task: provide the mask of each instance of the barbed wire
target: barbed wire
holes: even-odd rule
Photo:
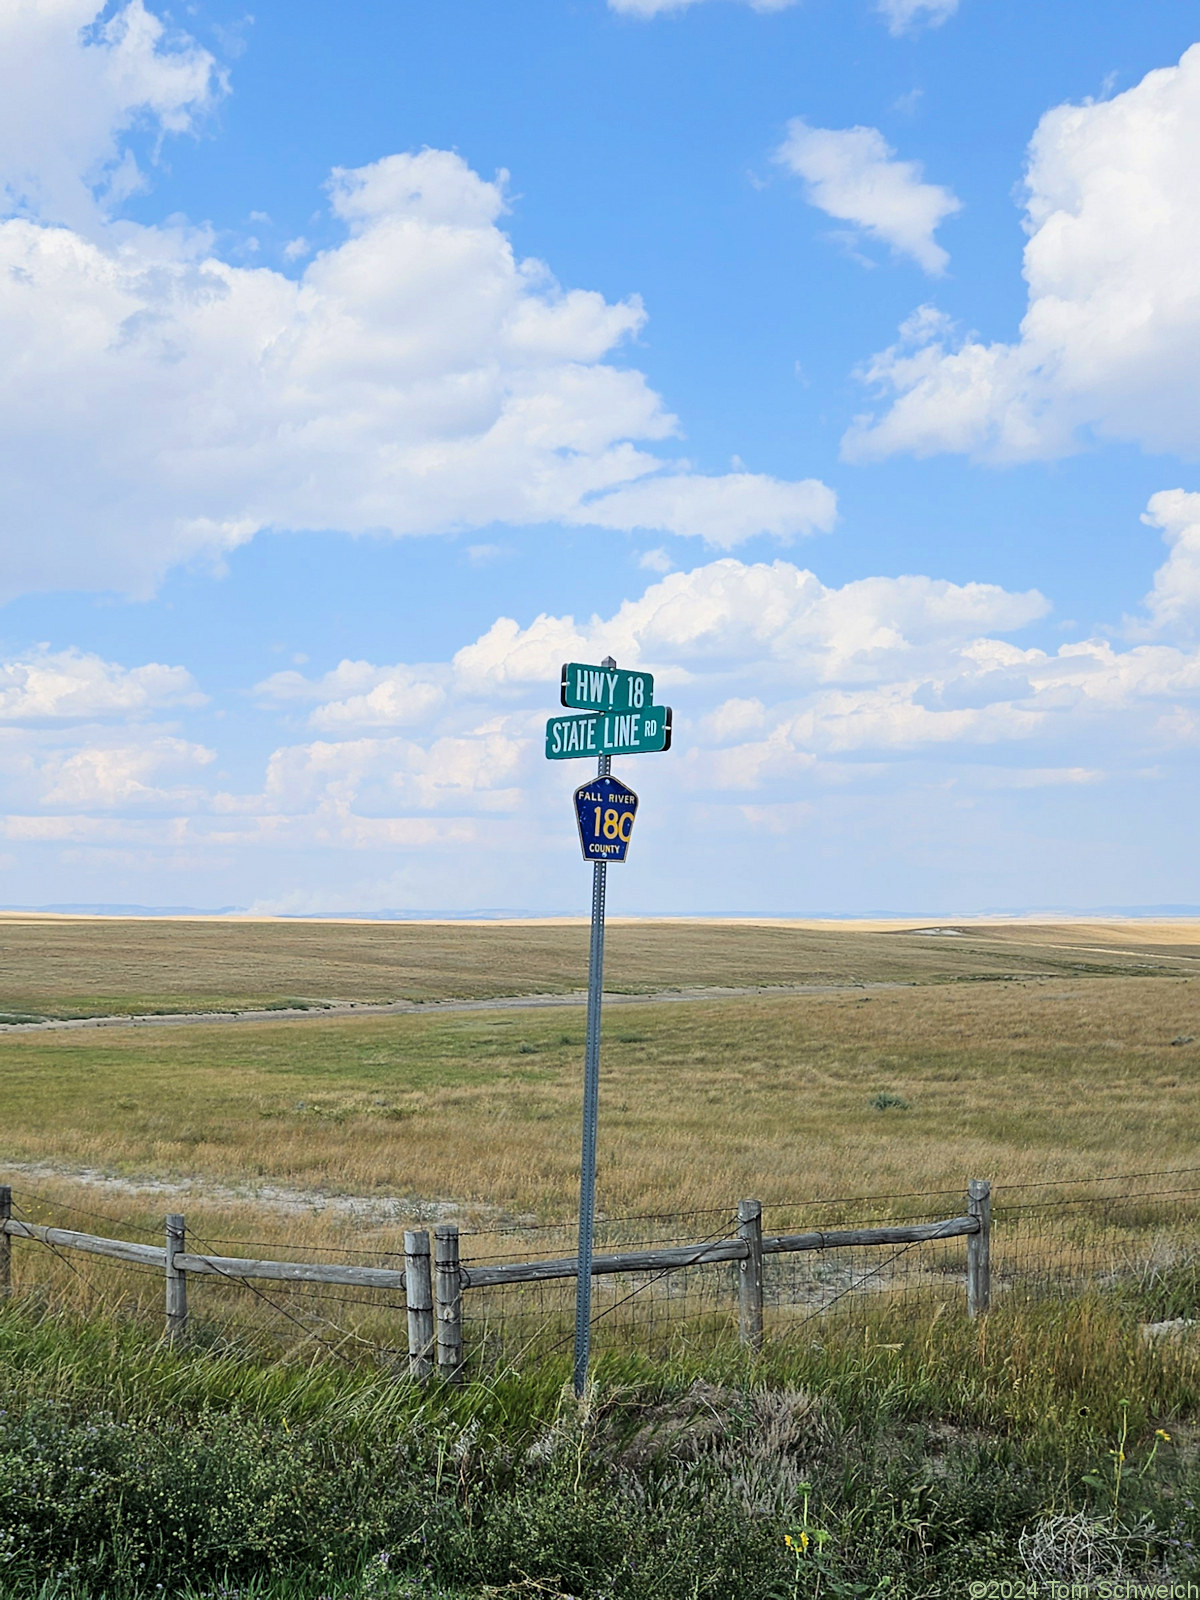
[[[999,1212],[1008,1213],[1055,1209],[1060,1210],[1067,1207],[1095,1205],[1115,1206],[1131,1200],[1172,1198],[1184,1195],[1200,1195],[1200,1186],[1191,1188],[1144,1191],[1111,1195],[1100,1195],[1032,1202],[1022,1202],[1012,1205],[1001,1202],[994,1206],[993,1215]]]
[[[718,1314],[724,1319],[733,1303],[732,1279],[706,1268],[730,1266],[702,1260],[715,1241],[734,1236],[737,1221],[730,1206],[602,1218],[597,1228],[601,1237],[633,1224],[663,1224],[657,1230],[643,1226],[632,1238],[605,1238],[602,1248],[614,1254],[672,1242],[671,1226],[700,1218],[720,1217],[720,1225],[704,1238],[681,1246],[682,1259],[657,1269],[624,1268],[612,1288],[619,1296],[595,1311],[590,1324],[596,1328],[634,1303],[649,1302],[648,1310],[630,1321],[631,1328],[644,1326],[651,1337],[660,1339],[670,1329]],[[209,1236],[189,1226],[188,1253],[200,1254],[216,1278],[248,1293],[275,1317],[291,1324],[308,1341],[347,1364],[359,1358],[353,1346],[381,1357],[401,1358],[407,1351],[361,1332],[373,1325],[364,1316],[339,1319],[333,1308],[363,1308],[388,1316],[406,1310],[406,1302],[385,1291],[345,1294],[301,1280],[268,1294],[232,1263],[209,1254],[218,1245],[287,1253],[293,1257],[338,1255],[387,1261],[402,1260],[402,1250]],[[1092,1209],[1107,1249],[1113,1248],[1112,1222],[1121,1223],[1120,1209],[1147,1206],[1161,1202],[1164,1218],[1171,1203],[1180,1218],[1194,1216],[1200,1184],[1112,1192],[1117,1184],[1130,1185],[1162,1177],[1178,1179],[1200,1174],[1200,1165],[1141,1172],[1007,1184],[994,1189],[994,1217],[1011,1219],[1013,1250],[1029,1250],[1028,1240],[1053,1237],[1034,1218],[1060,1212],[1065,1230],[1071,1230],[1070,1216]],[[948,1230],[952,1219],[944,1218],[929,1237],[903,1243],[861,1270],[841,1253],[841,1246],[822,1242],[817,1254],[826,1265],[777,1280],[786,1297],[777,1302],[806,1313],[788,1325],[793,1332],[875,1286],[908,1295],[924,1293],[934,1280],[922,1269],[892,1270],[915,1250],[958,1237]],[[510,1333],[526,1351],[539,1343],[566,1313],[566,1296],[557,1310],[555,1290],[538,1279],[533,1303],[524,1299],[535,1284],[497,1285],[499,1302],[494,1313],[485,1312],[486,1298],[480,1298],[481,1315],[464,1315],[464,1321],[496,1327],[499,1348],[511,1347]],[[778,1213],[810,1211],[818,1207],[858,1208],[848,1225],[859,1228],[871,1218],[861,1209],[869,1203],[963,1195],[957,1188],[769,1203],[773,1211],[772,1232],[781,1232]],[[507,1240],[510,1249],[463,1257],[464,1264],[517,1258],[521,1246],[517,1235],[529,1235],[529,1249],[551,1248],[550,1232],[574,1229],[574,1221],[465,1231],[466,1240]],[[151,1228],[22,1188],[14,1191],[14,1216],[32,1224],[26,1201],[36,1208],[88,1216],[143,1235],[157,1236]],[[1057,1255],[1041,1257],[1034,1252],[1019,1270],[1048,1274],[1047,1281],[1074,1281],[1077,1273],[1064,1268]],[[56,1245],[45,1239],[38,1241],[89,1289],[95,1286]],[[1124,1222],[1130,1249],[1147,1223],[1136,1215]],[[127,1270],[158,1279],[161,1272],[139,1263],[119,1262]],[[551,1356],[571,1342],[568,1333],[543,1352]],[[678,1272],[679,1294],[672,1284],[656,1295],[656,1287]],[[948,1265],[931,1266],[930,1272],[962,1271],[947,1258]],[[1107,1192],[1066,1194],[1085,1185]],[[280,1336],[260,1323],[261,1334],[273,1340]],[[1023,1197],[1038,1190],[1050,1193],[1032,1201]],[[248,1305],[238,1313],[254,1326]],[[826,1221],[819,1233],[838,1231]],[[814,1306],[814,1296],[830,1295]],[[1096,1271],[1085,1262],[1080,1270]],[[1029,1232],[1021,1225],[1027,1215]],[[538,1331],[528,1338],[535,1321]]]
[[[692,1241],[680,1241],[674,1236],[664,1237],[660,1234],[652,1236],[595,1241],[597,1250],[620,1254],[641,1248],[647,1248],[668,1245],[685,1244]],[[520,1251],[511,1251],[480,1254],[463,1254],[460,1259],[464,1265],[521,1260],[527,1259]],[[547,1260],[572,1258],[576,1255],[577,1224],[573,1223],[564,1227],[565,1232],[569,1226],[571,1248],[566,1257],[547,1256]]]
[[[403,1258],[405,1252],[401,1249],[391,1250],[336,1245],[294,1244],[277,1240],[260,1240],[218,1236],[210,1238],[208,1243],[238,1245],[245,1249],[258,1248],[265,1249],[299,1251],[311,1254],[361,1255],[380,1256],[390,1258]]]
[[[35,1242],[40,1243],[51,1251],[63,1265],[67,1267],[81,1282],[85,1281],[77,1267],[64,1256],[58,1248],[49,1241],[44,1239],[38,1239],[33,1235]],[[23,1221],[29,1226],[37,1226],[27,1212],[25,1217],[16,1220]],[[16,1210],[24,1211],[25,1207],[17,1205]]]
[[[158,1231],[126,1219],[119,1219],[109,1214],[87,1209],[61,1200],[48,1198],[35,1191],[11,1188],[10,1192],[14,1195],[20,1194],[40,1205],[106,1221],[117,1227],[144,1234],[149,1237],[158,1237]]]
[[[1154,1171],[1135,1173],[1122,1173],[1105,1176],[1098,1176],[1053,1180],[1032,1180],[1026,1183],[1014,1184],[1005,1183],[1002,1187],[1004,1191],[1067,1186],[1088,1183],[1107,1183],[1121,1181],[1138,1181],[1152,1177],[1167,1176],[1180,1176],[1200,1172],[1200,1165],[1174,1169],[1161,1169]]]
[[[223,1268],[210,1255],[203,1256],[214,1273],[247,1289],[277,1313],[296,1326],[309,1338],[320,1344],[340,1359],[348,1363],[348,1359],[339,1347],[305,1327],[303,1323],[284,1307],[280,1305],[248,1278],[242,1277]],[[191,1236],[206,1245],[211,1242],[194,1231]]]
[[[960,1187],[929,1190],[813,1197],[801,1199],[776,1197],[761,1203],[774,1209],[797,1209],[830,1204],[846,1205],[914,1198],[933,1198],[962,1192]],[[1060,1179],[1040,1179],[1001,1186],[1005,1192],[1086,1184],[1105,1184],[1159,1177],[1182,1176],[1200,1171],[1200,1166]],[[157,1231],[127,1218],[120,1218],[34,1191],[15,1188],[11,1191],[44,1205],[92,1217],[157,1238]],[[670,1222],[690,1217],[726,1214],[727,1205],[659,1212],[598,1216],[597,1223],[609,1226],[638,1222]],[[282,1245],[277,1241],[249,1240],[225,1236],[214,1238],[213,1243],[233,1243],[248,1248],[287,1248],[322,1253],[399,1255],[403,1252],[341,1245]],[[551,1222],[512,1222],[489,1227],[460,1226],[460,1237],[470,1237],[541,1232],[572,1227],[575,1219],[567,1218]],[[411,1219],[400,1219],[395,1224],[398,1228]]]
[[[849,1293],[860,1291],[863,1284],[878,1275],[919,1245],[931,1243],[940,1238],[955,1237],[952,1235],[934,1235],[930,1240],[915,1240],[900,1246],[885,1260],[878,1263],[871,1271],[866,1273],[855,1282],[853,1281],[828,1301],[795,1324],[797,1328],[802,1328],[817,1317],[825,1314]]]

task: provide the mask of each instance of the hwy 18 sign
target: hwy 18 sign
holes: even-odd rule
[[[618,713],[596,713],[550,718],[546,724],[546,759],[556,760],[605,755],[620,755],[663,752],[671,748],[671,708],[650,706],[641,711]]]
[[[652,674],[580,663],[564,663],[561,675],[561,703],[564,707],[586,710],[617,712],[637,712],[650,709],[653,701],[653,679]]]
[[[577,788],[574,795],[580,838],[584,859],[589,861],[624,862],[630,840],[638,802],[638,796],[618,779],[609,776],[595,778]]]

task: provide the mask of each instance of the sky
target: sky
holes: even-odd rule
[[[562,662],[603,658],[651,672],[675,719],[672,750],[613,763],[642,799],[628,861],[609,874],[612,913],[762,915],[958,914],[1200,905],[1194,798],[1200,759],[1200,19],[1179,0],[533,0],[261,0],[250,14],[239,0],[0,0],[0,905],[186,906],[287,914],[582,910],[591,895],[570,797],[592,768],[543,758]]]

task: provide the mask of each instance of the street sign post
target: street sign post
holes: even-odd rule
[[[610,774],[612,754],[662,753],[671,747],[672,709],[653,705],[653,677],[648,673],[618,670],[614,659],[608,656],[599,666],[568,662],[562,669],[561,704],[587,713],[579,716],[550,718],[546,731],[546,757],[553,760],[597,756],[597,777],[574,791],[576,816],[584,858],[593,862],[593,880],[585,1064],[575,1338],[573,1379],[576,1396],[583,1394],[589,1365],[601,1020],[607,863],[625,861],[638,803],[637,794]]]

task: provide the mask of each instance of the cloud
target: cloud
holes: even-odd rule
[[[662,15],[679,13],[701,0],[608,0],[609,8],[616,13],[642,19],[648,19]],[[742,0],[756,12],[771,13],[788,9],[799,0]]]
[[[860,126],[842,130],[814,128],[798,117],[789,123],[787,137],[775,153],[775,160],[805,181],[808,202],[836,219],[850,223],[904,255],[911,257],[927,272],[939,276],[947,266],[949,256],[933,237],[941,222],[961,209],[961,204],[949,190],[923,181],[920,163],[899,160],[878,129]]]
[[[258,705],[282,719],[261,759],[261,777],[234,788],[207,741],[147,713],[188,716],[196,691],[177,668],[66,662],[66,676],[86,688],[61,694],[0,669],[0,683],[15,682],[26,716],[0,726],[0,835],[33,852],[58,852],[65,872],[120,873],[124,899],[134,872],[226,872],[221,898],[268,897],[316,872],[315,860],[363,862],[358,880],[331,866],[325,904],[546,904],[540,885],[548,851],[563,846],[560,808],[577,769],[546,771],[541,742],[563,659],[604,655],[655,672],[658,699],[675,707],[675,744],[669,761],[638,768],[647,801],[669,788],[675,849],[689,859],[716,817],[734,854],[766,831],[789,838],[851,812],[857,841],[888,837],[890,796],[926,794],[925,815],[989,796],[1085,794],[1126,777],[1155,782],[1200,755],[1200,645],[1181,639],[1192,626],[1192,590],[1171,573],[1200,511],[1197,497],[1173,489],[1152,497],[1146,519],[1165,532],[1170,548],[1145,610],[1158,635],[1128,644],[1098,637],[1050,648],[1011,637],[1048,614],[1041,594],[915,575],[865,578],[833,587],[794,563],[720,559],[664,576],[603,616],[541,615],[526,623],[503,616],[449,658],[435,663],[344,661],[327,673],[278,672],[256,687]]]
[[[9,208],[84,229],[95,227],[108,203],[119,201],[142,184],[137,162],[120,137],[139,122],[160,133],[182,133],[192,128],[224,87],[214,59],[189,38],[170,39],[163,23],[138,0],[131,0],[100,22],[106,8],[95,0],[10,0],[0,11],[0,192]]]
[[[1157,492],[1150,499],[1141,520],[1147,525],[1161,529],[1170,551],[1167,561],[1156,571],[1153,587],[1145,602],[1150,627],[1157,632],[1170,628],[1191,633],[1200,625],[1200,494],[1177,489]]]
[[[504,617],[446,663],[382,665],[346,660],[321,677],[281,671],[255,690],[261,706],[303,710],[321,738],[283,745],[268,757],[262,789],[240,794],[221,789],[189,807],[182,835],[196,845],[263,849],[323,848],[369,852],[477,845],[485,825],[497,848],[536,854],[546,806],[541,734],[563,658],[614,651],[623,664],[652,663],[662,697],[677,697],[690,709],[682,778],[687,787],[764,791],[845,751],[950,742],[971,723],[914,704],[912,691],[926,676],[977,647],[981,630],[1021,628],[1047,609],[1041,596],[917,577],[863,580],[834,589],[787,562],[748,564],[727,557],[691,571],[670,574],[606,618],[539,617],[526,628]],[[412,825],[437,819],[442,832]]]
[[[481,180],[456,154],[427,150],[336,173],[330,193],[348,238],[310,261],[298,281],[264,268],[233,267],[187,239],[129,226],[101,241],[16,218],[0,225],[0,338],[8,351],[7,380],[0,389],[0,466],[7,488],[2,586],[10,592],[64,584],[148,592],[171,564],[218,556],[267,527],[425,534],[507,523],[584,522],[612,528],[661,527],[728,545],[765,528],[786,537],[832,520],[833,492],[810,480],[792,484],[745,473],[716,479],[672,470],[640,443],[669,437],[677,427],[641,374],[603,359],[641,327],[645,315],[636,297],[613,305],[594,292],[561,289],[541,262],[517,259],[497,220],[504,208],[503,183]]]
[[[1176,66],[1152,71],[1138,85],[1106,101],[1060,106],[1043,115],[1030,145],[1025,223],[1029,237],[1023,259],[1029,299],[1017,341],[989,343],[962,333],[929,308],[902,328],[900,341],[868,362],[862,375],[890,404],[882,416],[860,416],[843,441],[848,459],[873,459],[904,451],[922,455],[951,450],[994,462],[1055,458],[1077,449],[1093,435],[1196,458],[1200,449],[1200,298],[1194,263],[1200,256],[1200,168],[1194,156],[1200,137],[1200,46],[1192,46]]]
[[[190,674],[183,668],[151,664],[129,669],[76,650],[54,652],[44,649],[25,658],[0,662],[0,723],[92,720],[116,717],[136,717],[163,706],[194,706],[205,703]]]
[[[523,630],[511,619],[501,618],[479,640],[459,651],[452,662],[461,685],[478,690],[554,680],[561,660],[611,652],[621,665],[654,667],[666,682],[722,682],[752,674],[778,685],[877,678],[988,629],[1017,629],[1046,614],[1047,602],[1035,590],[1019,595],[988,584],[958,585],[925,577],[871,578],[828,589],[814,574],[783,561],[750,565],[728,558],[686,572],[672,573],[606,619],[541,616]]]
[[[301,814],[313,809],[327,809],[349,816],[355,807],[371,811],[385,810],[390,817],[407,810],[489,811],[514,807],[521,796],[510,785],[522,761],[523,743],[501,720],[459,734],[436,734],[426,744],[406,739],[359,738],[291,746],[275,751],[268,764],[262,806],[255,800],[249,808]],[[223,810],[247,809],[246,802],[230,798],[219,803]]]
[[[195,789],[167,790],[149,781],[165,770],[192,769],[215,761],[215,752],[202,746],[170,736],[157,736],[141,743],[94,746],[50,759],[41,770],[47,785],[40,799],[47,806],[71,809],[104,810],[146,803],[184,805],[203,803],[203,798]]]
[[[730,548],[758,534],[768,534],[785,541],[818,531],[830,531],[836,518],[836,495],[819,480],[784,482],[764,475],[736,472],[713,478],[682,472],[658,475],[585,502],[570,514],[569,521],[617,529],[643,529],[698,536],[715,547]]]
[[[887,21],[889,32],[896,37],[914,31],[922,25],[933,27],[939,26],[957,11],[959,0],[878,0],[877,8]]]
[[[662,574],[669,572],[675,567],[675,563],[666,550],[660,547],[656,547],[642,553],[638,561],[638,565],[641,569]]]
[[[922,24],[932,27],[940,25],[957,10],[959,0],[878,0],[876,9],[883,15],[893,36],[913,31]],[[644,20],[666,15],[676,15],[702,0],[608,0],[609,9],[619,14]],[[776,13],[797,4],[799,0],[741,0],[758,13]]]
[[[445,703],[445,689],[432,674],[404,666],[382,668],[363,661],[344,660],[318,680],[306,679],[297,671],[278,672],[256,686],[255,693],[264,704],[306,702],[316,705],[309,718],[314,727],[330,730],[346,726],[377,726],[398,727],[424,723]]]
[[[691,530],[725,548],[766,527],[785,537],[830,522],[833,494],[810,479],[794,484],[748,474],[708,479],[651,448],[680,430],[641,373],[611,358],[646,321],[636,294],[615,303],[592,291],[562,287],[542,261],[517,258],[504,231],[506,173],[488,182],[451,151],[423,150],[332,173],[327,192],[341,240],[285,273],[223,260],[204,228],[137,226],[114,215],[122,198],[143,182],[130,142],[194,129],[225,85],[211,56],[132,0],[105,19],[94,0],[19,0],[0,15],[0,449],[6,501],[0,540],[0,601],[30,590],[73,586],[148,595],[170,567],[197,560],[212,564],[265,528],[411,535],[543,522]]]
[[[877,128],[813,128],[799,116],[787,124],[787,135],[773,158],[805,181],[807,202],[841,222],[850,222],[933,274],[942,275],[950,258],[932,235],[944,219],[963,209],[949,189],[922,181],[921,162],[902,162]]]

